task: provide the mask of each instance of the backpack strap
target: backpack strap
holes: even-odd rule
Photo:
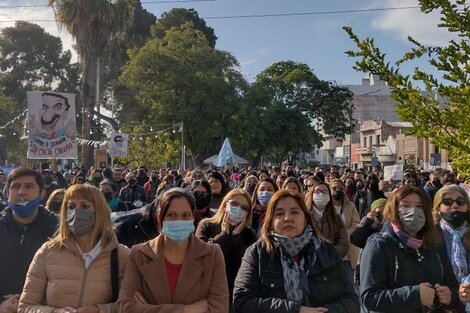
[[[111,268],[110,266],[111,272],[111,276],[112,296],[112,302],[116,302],[118,298],[119,294],[119,269],[118,250],[118,246],[111,251]]]

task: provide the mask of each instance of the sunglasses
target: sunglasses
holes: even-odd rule
[[[243,210],[247,212],[251,211],[250,210],[249,206],[241,204],[237,201],[233,200],[229,200],[228,202],[230,206],[237,206],[241,208]]]
[[[451,206],[455,203],[454,202],[459,206],[462,206],[466,204],[467,203],[465,199],[460,197],[454,200],[449,198],[446,198],[442,199],[442,204],[446,205],[447,206]]]

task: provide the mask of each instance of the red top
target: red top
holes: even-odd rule
[[[182,264],[173,264],[170,262],[165,258],[165,264],[167,275],[170,297],[173,298],[174,292],[176,288],[177,282],[182,268]]]

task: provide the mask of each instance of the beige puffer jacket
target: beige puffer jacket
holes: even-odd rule
[[[35,312],[48,313],[54,310],[69,306],[76,308],[93,305],[98,305],[100,312],[112,313],[116,311],[115,305],[112,301],[111,272],[111,250],[118,246],[119,272],[119,279],[122,283],[129,252],[128,248],[118,243],[115,236],[112,242],[104,247],[99,255],[90,265],[88,269],[85,268],[84,262],[81,254],[74,239],[68,237],[64,242],[64,247],[56,249],[49,248],[46,243],[37,251],[29,268],[22,293],[20,299],[18,312]]]

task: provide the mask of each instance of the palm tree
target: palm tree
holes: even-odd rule
[[[80,97],[80,101],[82,108],[83,117],[82,124],[82,139],[91,139],[90,131],[91,127],[92,113],[94,109],[95,102],[97,71],[96,72],[98,62],[111,38],[120,30],[124,28],[125,22],[132,11],[135,0],[128,1],[124,0],[48,0],[48,4],[53,7],[55,14],[57,23],[60,28],[65,28],[75,38],[77,52],[80,58],[82,78]],[[82,151],[82,161],[85,168],[89,168],[93,163],[93,148],[84,144]]]

